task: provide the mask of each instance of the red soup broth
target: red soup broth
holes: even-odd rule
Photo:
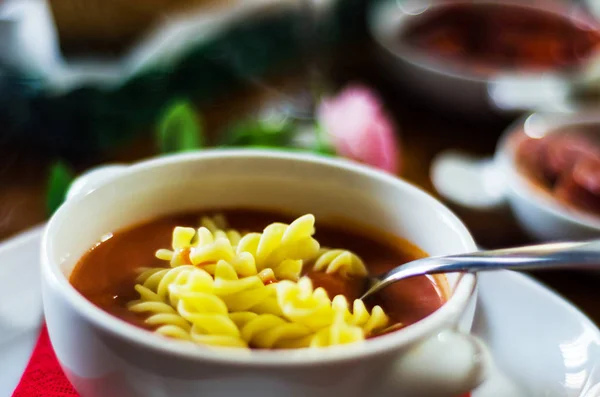
[[[204,215],[214,215],[215,211],[162,217],[121,231],[115,231],[110,238],[104,239],[86,253],[76,266],[69,281],[84,297],[105,311],[131,324],[148,329],[143,316],[128,311],[126,303],[139,297],[134,289],[138,268],[165,267],[165,262],[154,257],[156,250],[170,247],[173,228],[177,226],[198,227],[200,217]],[[380,232],[340,222],[322,223],[317,220],[315,238],[320,242],[321,246],[351,250],[362,258],[371,274],[380,274],[406,262],[427,256],[424,252],[405,240]],[[387,288],[369,304],[380,304],[390,317],[392,325],[405,326],[410,325],[428,316],[442,306],[447,299],[448,286],[444,276],[422,276],[401,281]],[[229,227],[243,231],[261,231],[269,224],[275,222],[291,222],[294,218],[278,213],[244,209],[232,210],[217,211],[226,216]],[[315,287],[323,287],[331,298],[341,293],[350,301],[359,298],[365,289],[365,279],[344,279],[311,270],[311,263],[306,263],[304,273],[311,278]]]
[[[573,209],[589,213],[600,217],[600,126],[594,125],[580,125],[558,129],[540,138],[519,134],[514,136],[510,143],[515,147],[515,163],[520,173],[542,192],[550,195],[560,203]]]
[[[597,50],[600,43],[600,29],[595,23],[570,16],[571,11],[565,6],[561,6],[560,12],[555,13],[527,6],[525,1],[522,6],[512,4],[476,3],[455,3],[449,0],[448,3],[433,7],[414,19],[415,20],[400,33],[401,41],[415,49],[445,62],[449,61],[455,66],[467,72],[486,75],[509,70],[531,72],[574,68],[590,57]]]

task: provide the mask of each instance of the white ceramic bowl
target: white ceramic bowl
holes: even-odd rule
[[[525,111],[548,111],[572,112],[580,106],[570,98],[571,76],[548,71],[543,73],[519,73],[508,71],[486,76],[450,67],[439,60],[402,42],[400,32],[420,15],[430,9],[447,5],[448,1],[432,0],[384,0],[379,2],[374,2],[369,14],[368,22],[370,33],[378,45],[382,63],[391,76],[405,87],[409,87],[415,92],[440,106],[466,114],[485,116],[492,114],[509,114]],[[557,15],[566,15],[590,26],[594,26],[591,19],[580,13],[573,13],[568,4],[555,1],[541,2],[524,2],[520,0],[478,0],[477,4],[507,4],[515,7],[534,8]],[[455,0],[450,4],[473,3],[466,0]]]
[[[83,397],[141,397],[162,396],[177,397],[203,395],[212,397],[249,396],[275,397],[286,396],[330,397],[334,395],[353,397],[375,394],[383,396],[443,395],[454,396],[472,388],[482,381],[488,360],[484,347],[468,333],[473,318],[476,277],[472,275],[447,275],[452,296],[445,305],[426,319],[397,332],[360,344],[322,350],[266,351],[214,350],[166,339],[121,321],[91,304],[69,284],[68,277],[79,258],[105,234],[156,217],[182,211],[206,208],[247,206],[292,210],[298,213],[312,212],[320,219],[339,216],[405,237],[434,256],[475,250],[475,244],[463,224],[444,206],[420,190],[392,176],[347,161],[321,158],[317,156],[253,150],[209,151],[158,158],[127,167],[118,165],[100,169],[85,175],[74,185],[68,200],[52,217],[45,232],[42,249],[42,271],[44,310],[51,340],[66,375]]]
[[[538,138],[568,126],[597,124],[600,128],[600,112],[573,114],[532,114],[520,120],[507,130],[499,142],[494,157],[485,159],[475,159],[458,152],[449,151],[441,154],[434,161],[431,172],[432,181],[440,194],[452,202],[462,206],[485,211],[498,211],[508,204],[522,228],[533,238],[541,241],[586,239],[600,237],[600,218],[564,205],[533,183],[516,168],[514,154],[516,147],[513,137],[517,134],[527,134]]]

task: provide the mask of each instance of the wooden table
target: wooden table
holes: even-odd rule
[[[436,195],[429,177],[430,162],[440,151],[450,148],[458,148],[481,156],[493,154],[497,139],[511,120],[499,120],[473,121],[443,113],[391,84],[371,62],[370,45],[357,51],[341,51],[342,55],[332,60],[331,64],[334,69],[337,83],[359,80],[364,81],[379,89],[389,109],[396,119],[401,130],[403,171],[401,176]],[[0,240],[45,220],[44,195],[49,159],[42,153],[38,153],[28,148],[8,148],[0,145]],[[600,305],[596,304],[600,296],[600,275],[570,271],[561,271],[534,275],[540,280],[559,292],[578,306],[600,326]],[[490,248],[523,244],[529,242],[511,219],[469,211],[458,208],[451,208],[466,222],[479,244]],[[237,93],[234,97],[224,98],[210,106],[202,109],[209,131],[215,131],[227,121],[249,110],[261,99],[265,99],[265,92],[250,88]],[[154,147],[149,139],[143,138],[113,153],[106,154],[101,161],[131,161],[151,155]],[[272,79],[272,84],[278,86],[289,79]],[[94,164],[74,164],[81,170]],[[357,60],[356,53],[365,54]]]

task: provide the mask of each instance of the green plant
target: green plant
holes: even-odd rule
[[[205,143],[203,127],[200,117],[188,100],[178,100],[171,103],[162,114],[159,120],[156,132],[156,142],[160,153],[164,154],[197,150],[203,147]]]
[[[69,188],[74,179],[75,173],[68,165],[61,161],[57,161],[50,168],[46,197],[46,209],[49,215],[53,214],[64,201]]]

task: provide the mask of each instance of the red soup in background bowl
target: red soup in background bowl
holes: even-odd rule
[[[507,210],[513,213],[517,222],[531,238],[540,241],[559,241],[597,238],[600,234],[600,171],[600,114],[596,112],[579,112],[575,114],[545,113],[536,113],[523,117],[507,129],[499,141],[494,156],[487,158],[477,159],[463,153],[450,151],[441,154],[434,160],[431,172],[434,185],[440,194],[448,200],[460,206],[493,213],[498,216],[507,216]]]
[[[577,67],[592,56],[600,45],[600,32],[596,23],[568,11],[558,12],[531,7],[526,4],[494,3],[489,2],[471,3],[449,1],[445,4],[434,6],[424,12],[409,25],[399,31],[399,41],[426,55],[436,62],[442,62],[465,73],[490,74],[512,70],[516,72],[536,72],[566,69]]]
[[[399,89],[411,88],[429,102],[435,103],[447,109],[474,117],[478,117],[536,111],[552,111],[577,108],[581,105],[559,95],[580,73],[597,54],[600,43],[600,25],[577,5],[554,1],[524,2],[515,0],[449,1],[432,1],[410,0],[402,1],[384,0],[373,5],[369,14],[369,29],[378,46],[380,58],[390,77],[400,82]]]
[[[583,124],[578,125],[559,127],[543,135],[539,136],[524,134],[515,137],[515,161],[518,171],[534,185],[569,209],[600,219],[600,124]]]

